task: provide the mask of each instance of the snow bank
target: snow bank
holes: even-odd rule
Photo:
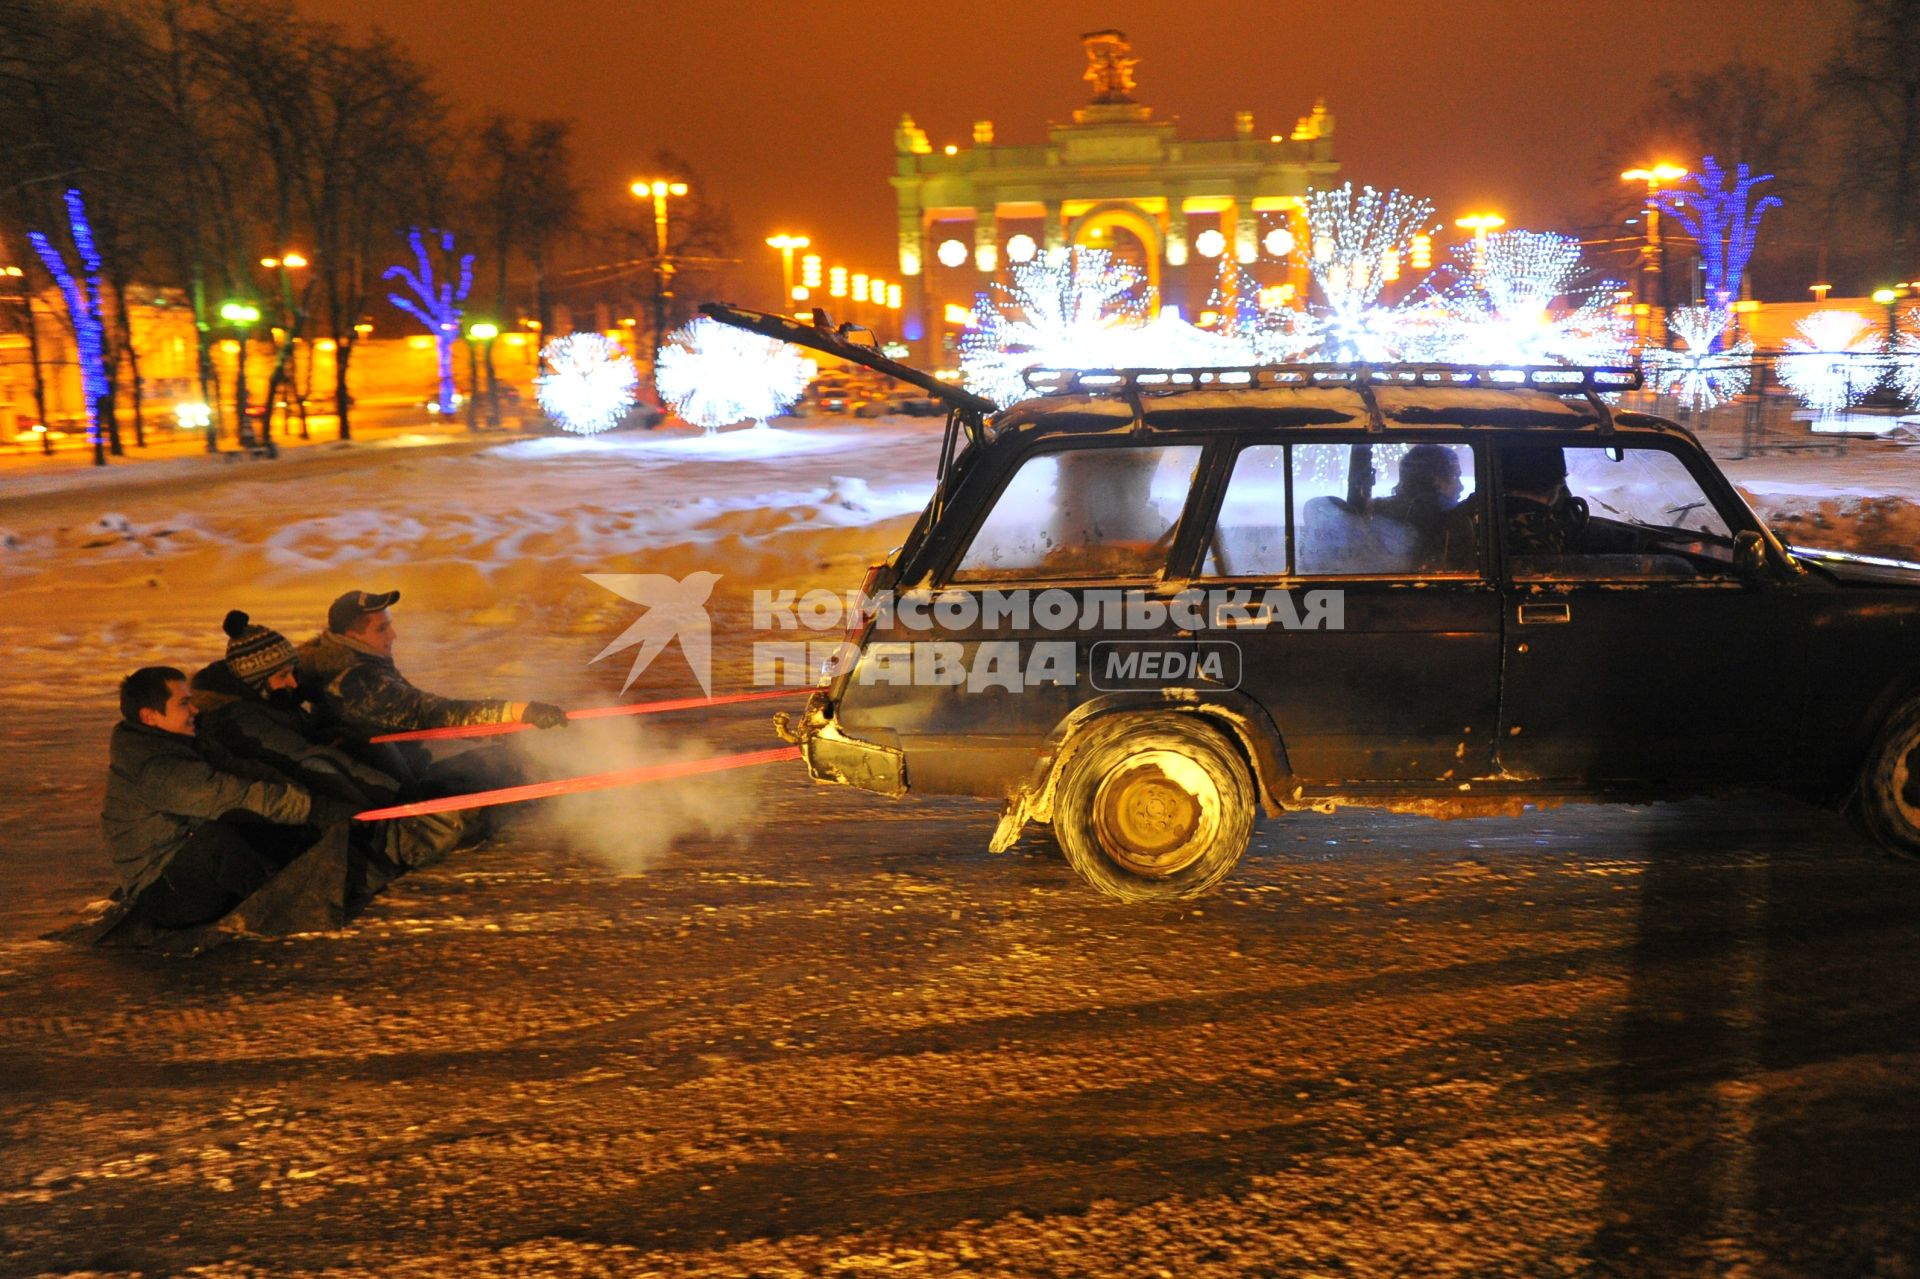
[[[489,452],[507,460],[528,461],[580,457],[645,461],[651,459],[674,461],[768,458],[852,449],[870,441],[867,433],[857,430],[795,430],[771,427],[748,427],[711,434],[689,434],[665,431],[587,436],[544,437],[497,446]]]

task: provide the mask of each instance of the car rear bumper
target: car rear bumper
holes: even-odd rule
[[[899,749],[853,737],[842,730],[824,693],[815,693],[797,721],[784,714],[775,717],[775,727],[782,738],[799,746],[812,779],[823,784],[845,785],[890,797],[899,797],[908,791],[904,755]]]

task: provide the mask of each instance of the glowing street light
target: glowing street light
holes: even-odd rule
[[[1899,336],[1897,307],[1900,300],[1911,296],[1920,291],[1920,281],[1910,281],[1876,289],[1870,296],[1873,301],[1884,306],[1887,313],[1887,349],[1891,352],[1898,349]]]
[[[260,320],[261,314],[258,306],[239,300],[230,300],[222,304],[219,313],[220,317],[239,332],[234,398],[237,429],[240,444],[244,447],[252,447],[254,443],[252,426],[247,414],[248,392],[246,373],[249,329]]]
[[[793,268],[795,250],[810,247],[810,239],[803,235],[792,235],[782,232],[769,237],[764,241],[770,247],[780,251],[782,260],[782,282],[783,298],[796,298],[795,289]]]
[[[489,387],[489,427],[499,426],[498,401],[492,393],[493,380],[492,376],[491,343],[500,336],[498,324],[488,320],[478,319],[468,323],[465,331],[469,357],[469,387],[467,401],[467,421],[470,432],[477,429],[477,413],[480,394],[480,384],[477,346],[485,342],[488,347]]]
[[[1489,233],[1506,225],[1506,219],[1497,213],[1481,212],[1466,215],[1455,220],[1456,228],[1472,231],[1474,239],[1473,261],[1476,275],[1485,271],[1487,240]]]
[[[667,201],[669,197],[685,197],[689,191],[688,183],[663,179],[637,180],[630,184],[630,191],[636,198],[652,200],[656,235],[656,259],[655,263],[656,287],[654,301],[654,342],[657,362],[657,348],[664,339],[665,312],[674,268],[668,256]]]

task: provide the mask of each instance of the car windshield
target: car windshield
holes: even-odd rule
[[[1569,448],[1565,450],[1568,491],[1586,502],[1592,517],[1613,520],[1646,529],[1687,535],[1689,541],[1701,535],[1730,542],[1731,531],[1703,490],[1677,456],[1652,449]]]

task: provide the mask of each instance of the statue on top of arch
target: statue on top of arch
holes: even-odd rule
[[[1135,87],[1133,69],[1138,62],[1123,31],[1109,29],[1082,35],[1082,41],[1089,63],[1083,78],[1094,87],[1093,103],[1098,104],[1128,104],[1133,102],[1132,94]]]

